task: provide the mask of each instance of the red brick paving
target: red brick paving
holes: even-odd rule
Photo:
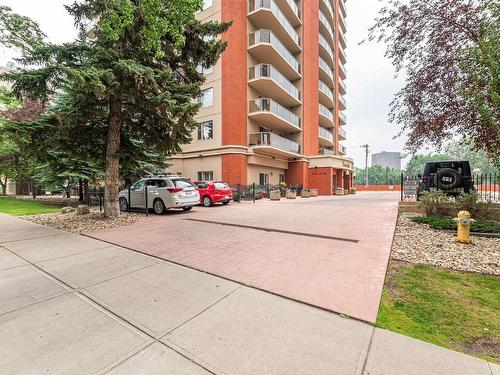
[[[323,197],[275,202],[265,201],[252,203],[233,204],[226,207],[196,208],[190,213],[146,218],[141,222],[125,228],[119,228],[91,233],[93,237],[114,243],[274,293],[366,321],[375,323],[397,216],[397,193],[365,193],[346,197]],[[353,243],[206,223],[186,221],[191,218],[270,228],[357,239],[360,243]]]

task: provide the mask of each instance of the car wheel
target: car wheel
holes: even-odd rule
[[[119,199],[119,205],[120,211],[126,211],[128,208],[128,204],[126,198],[123,197]]]
[[[188,206],[190,207],[182,207],[182,210],[187,211],[188,211],[192,210],[192,206]]]
[[[225,205],[229,204],[231,202],[227,201],[223,201],[222,204]]]
[[[164,213],[165,211],[165,206],[162,200],[160,199],[156,199],[153,203],[154,212],[158,215],[160,215]]]
[[[212,201],[210,197],[209,196],[205,196],[202,201],[202,203],[204,207],[208,207],[212,206]]]

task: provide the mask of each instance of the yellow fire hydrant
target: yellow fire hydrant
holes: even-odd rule
[[[458,217],[452,220],[457,221],[457,238],[458,242],[467,244],[470,243],[470,226],[475,220],[471,218],[471,214],[467,211],[460,211],[457,216]]]

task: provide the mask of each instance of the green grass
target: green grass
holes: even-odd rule
[[[454,222],[452,217],[421,216],[417,216],[410,219],[414,222],[424,224],[428,224],[430,228],[438,230],[456,230],[457,226],[456,222]],[[481,219],[477,219],[471,226],[471,231],[479,233],[500,233],[500,223],[496,221],[492,220]]]
[[[376,326],[383,328],[445,347],[483,358],[489,361],[500,363],[500,294],[500,277],[487,275],[451,271],[426,265],[410,264],[392,261],[389,268]]]
[[[18,216],[39,214],[52,213],[60,212],[60,208],[38,201],[27,199],[18,199],[11,197],[0,197],[0,213],[3,213]]]

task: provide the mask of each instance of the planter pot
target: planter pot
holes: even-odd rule
[[[286,198],[289,199],[296,199],[297,197],[297,193],[294,191],[287,191],[286,194]]]
[[[318,197],[318,189],[310,189],[310,196],[313,197]]]
[[[344,195],[344,189],[342,188],[336,188],[335,191],[335,195]]]
[[[356,194],[356,189],[355,188],[351,188],[351,194]]]
[[[281,192],[278,190],[274,190],[276,191],[271,191],[270,194],[270,200],[276,201],[275,200],[279,201],[281,198]]]
[[[347,189],[344,190],[344,195],[349,195],[349,190]]]
[[[303,189],[301,193],[301,197],[304,198],[310,198],[311,195],[309,190],[307,189]]]

